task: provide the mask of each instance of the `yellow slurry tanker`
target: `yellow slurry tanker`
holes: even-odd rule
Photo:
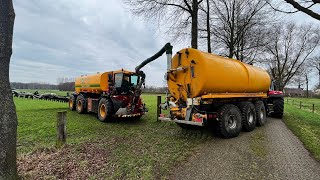
[[[69,105],[70,110],[75,110],[79,113],[85,113],[90,112],[97,113],[99,121],[105,121],[109,120],[114,117],[118,117],[127,118],[131,117],[138,118],[145,114],[146,110],[145,105],[140,97],[141,93],[141,88],[144,83],[145,76],[143,72],[139,74],[133,72],[127,71],[122,69],[122,70],[106,72],[102,73],[98,73],[94,75],[83,76],[76,78],[75,85],[75,93],[70,96]]]
[[[194,125],[199,126],[213,126],[217,127],[221,135],[226,138],[238,136],[241,130],[252,131],[257,125],[261,126],[265,124],[267,114],[277,117],[282,117],[283,113],[283,95],[281,91],[274,91],[273,88],[269,88],[272,83],[269,74],[264,70],[242,62],[238,60],[231,59],[189,48],[183,49],[176,53],[174,57],[169,53],[173,47],[168,43],[162,50],[157,53],[159,58],[164,52],[167,52],[167,69],[166,78],[170,95],[165,103],[160,106],[164,109],[170,108],[170,116],[166,118],[163,114],[158,118],[163,121],[170,121],[175,122],[184,129]],[[149,58],[137,67],[140,68],[157,58]]]

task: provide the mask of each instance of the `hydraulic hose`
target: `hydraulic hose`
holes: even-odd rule
[[[145,60],[139,65],[135,68],[136,73],[140,74],[138,73],[140,73],[140,69],[144,67],[144,66],[153,61],[161,56],[166,52],[166,54],[172,54],[172,50],[173,46],[172,47],[170,43],[167,43],[161,50],[149,58]]]

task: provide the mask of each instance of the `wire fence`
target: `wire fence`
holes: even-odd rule
[[[312,103],[306,102],[301,100],[293,99],[289,99],[289,98],[285,100],[285,103],[293,106],[297,108],[309,111],[313,113],[320,114],[320,105]]]

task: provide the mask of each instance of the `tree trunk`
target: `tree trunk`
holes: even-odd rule
[[[306,95],[308,99],[309,96],[309,92],[308,79],[308,74],[305,75],[306,79],[306,91],[307,89]]]
[[[207,0],[207,23],[206,21],[207,25],[207,41],[208,53],[212,53],[211,46],[211,38],[210,23],[210,9],[209,0]]]
[[[230,40],[229,53],[228,57],[231,58],[233,58],[234,54],[234,50],[235,46],[236,45],[234,40],[235,36],[235,1],[233,1],[231,13],[231,18],[230,16],[231,20],[230,33]]]
[[[319,75],[319,81],[318,82],[319,84],[318,85],[320,89],[320,62],[319,64],[318,68],[319,67],[318,71]]]
[[[0,60],[1,64],[0,69],[0,101],[2,105],[0,109],[0,179],[18,179],[16,161],[16,147],[17,125],[17,118],[10,85],[9,80],[9,68],[10,60],[12,52],[12,43],[13,27],[14,23],[15,15],[13,7],[12,0],[0,0]]]
[[[198,0],[193,0],[192,7],[193,5],[192,14],[192,20],[191,37],[191,47],[197,49],[198,47],[198,8],[199,10]]]

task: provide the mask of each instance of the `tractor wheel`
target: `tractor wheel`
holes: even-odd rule
[[[260,101],[256,101],[255,104],[256,118],[256,122],[257,126],[263,126],[266,122],[267,118],[266,120],[266,110],[263,102],[259,100]]]
[[[69,108],[72,112],[73,111],[76,109],[76,97],[73,95],[72,94],[69,98]]]
[[[249,132],[254,130],[256,126],[256,113],[255,106],[250,102],[242,102],[239,104],[240,112],[241,110],[242,122],[242,129],[245,131]]]
[[[220,108],[218,112],[219,116],[219,120],[218,122],[219,128],[219,132],[222,137],[227,138],[237,137],[239,134],[241,130],[242,125],[241,120],[241,113],[238,107],[234,105],[230,104],[227,104]]]
[[[105,122],[109,120],[110,120],[111,116],[112,103],[105,98],[102,98],[99,103],[98,108],[98,118],[101,122]]]
[[[79,95],[76,100],[76,111],[80,114],[85,113],[86,109],[86,103],[85,98],[81,95]]]
[[[282,98],[276,98],[278,99],[274,99],[273,102],[273,113],[272,111],[271,116],[277,118],[281,118],[283,117],[284,105],[284,99]]]

